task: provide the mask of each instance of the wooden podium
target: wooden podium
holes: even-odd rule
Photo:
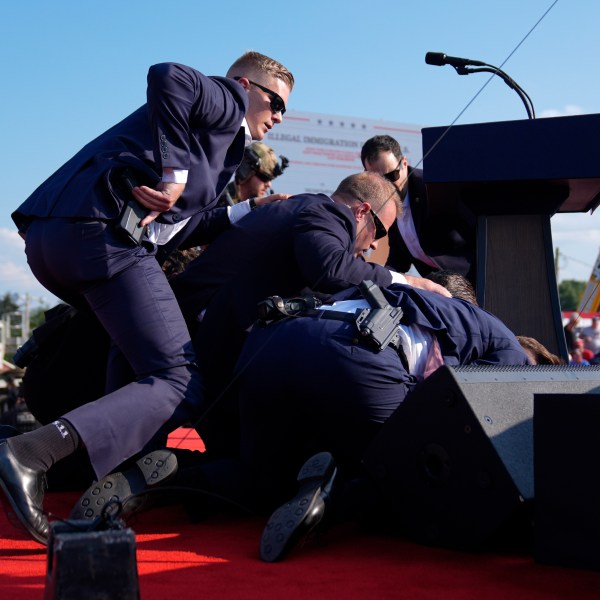
[[[448,214],[458,211],[469,211],[476,219],[476,287],[479,304],[502,319],[515,334],[535,337],[550,350],[566,359],[567,354],[555,275],[550,219],[556,212],[585,212],[595,209],[600,203],[600,166],[597,149],[600,138],[600,114],[567,117],[487,123],[423,129],[423,167],[431,214]]]

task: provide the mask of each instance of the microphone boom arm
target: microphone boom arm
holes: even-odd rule
[[[471,73],[484,72],[488,72],[497,75],[512,89],[519,95],[526,109],[529,119],[535,119],[535,112],[533,104],[530,97],[527,94],[513,79],[500,69],[491,65],[486,65],[486,66],[475,68],[471,68],[459,66],[453,66],[459,75],[466,75]]]
[[[517,92],[525,106],[529,119],[535,119],[535,112],[532,100],[520,86],[511,78],[499,68],[484,62],[465,58],[450,56],[440,52],[427,52],[425,58],[425,63],[436,66],[451,65],[459,75],[465,75],[478,72],[488,72],[497,75],[502,78],[509,87]]]

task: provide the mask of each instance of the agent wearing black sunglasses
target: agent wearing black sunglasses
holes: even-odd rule
[[[426,186],[423,181],[423,171],[409,166],[397,140],[387,135],[378,135],[366,141],[361,151],[361,160],[366,171],[377,172],[393,184],[402,200],[403,208],[402,215],[392,226],[389,231],[389,253],[386,265],[405,274],[413,264],[423,278],[432,272],[442,269],[453,271],[467,277],[473,284],[474,274],[474,224],[467,223],[460,215],[451,213],[440,216],[431,215]]]
[[[374,149],[369,151],[372,140],[390,137],[388,136],[377,136],[367,141],[363,147],[368,149],[363,152],[364,156],[363,161],[363,165],[366,171],[377,172],[389,181],[394,184],[402,199],[406,198],[408,179],[408,166],[406,157],[403,156],[398,143],[386,145],[384,144],[376,144]]]
[[[388,231],[375,212],[370,208],[370,214],[373,220],[375,229],[375,240],[381,239],[387,236]]]
[[[255,86],[262,90],[263,92],[267,93],[270,98],[270,105],[272,112],[276,113],[279,112],[283,115],[286,111],[285,103],[279,94],[268,88],[262,85],[250,80],[248,80],[250,84]],[[239,80],[241,77],[235,77],[234,80]]]
[[[276,77],[269,78],[261,74],[261,83],[244,76],[233,76],[235,80],[246,89],[251,101],[249,110],[245,115],[253,140],[262,140],[267,132],[276,124],[281,123],[283,119],[283,115],[286,111],[286,103],[289,97],[290,89],[286,83]]]
[[[206,388],[201,378],[189,331],[171,287],[151,247],[158,244],[161,254],[207,241],[207,231],[216,236],[233,218],[234,210],[212,212],[215,201],[244,155],[245,130],[258,142],[282,117],[282,112],[294,83],[293,74],[278,61],[256,52],[247,52],[232,64],[225,77],[210,77],[191,67],[177,63],[162,63],[149,66],[147,81],[148,102],[92,141],[34,191],[12,214],[21,233],[27,232],[26,251],[32,272],[44,286],[68,304],[96,312],[109,337],[119,341],[119,351],[137,377],[123,388],[113,384],[110,395],[87,397],[78,408],[65,407],[65,418],[0,443],[0,495],[8,502],[23,527],[40,543],[47,543],[51,527],[43,507],[45,472],[56,462],[84,449],[99,479],[147,445],[158,432],[162,434],[192,420],[207,406]],[[126,218],[132,196],[147,213],[141,221]],[[250,79],[278,95],[284,106],[270,107],[274,98],[256,85],[250,85]],[[106,379],[114,384],[123,379],[110,369]],[[203,219],[214,221],[197,234]],[[126,168],[134,175],[125,182],[123,176]],[[85,274],[80,267],[82,256],[86,262]]]
[[[348,194],[335,199],[336,201],[346,205],[351,209],[356,220],[356,231],[355,256],[360,257],[368,256],[372,250],[377,250],[379,240],[387,236],[389,227],[393,224],[397,214],[398,203],[393,192],[393,188],[388,184],[384,184],[393,201],[376,201],[371,197],[356,194],[352,196]]]

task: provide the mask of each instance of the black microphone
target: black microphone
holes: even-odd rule
[[[449,56],[443,53],[435,52],[426,52],[425,61],[428,65],[442,66],[447,64],[452,66],[459,75],[467,75],[471,73],[488,72],[501,77],[510,88],[516,91],[516,92],[524,103],[529,119],[535,118],[535,111],[531,99],[521,87],[505,73],[499,68],[484,62],[463,58]],[[479,68],[467,68],[467,66],[474,66]]]
[[[469,59],[450,56],[443,53],[435,52],[427,52],[425,58],[425,62],[430,65],[441,66],[448,64],[454,67],[463,67],[468,65],[475,66],[484,66],[486,63],[479,61]]]

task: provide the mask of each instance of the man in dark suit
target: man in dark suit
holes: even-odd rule
[[[253,211],[221,235],[180,274],[171,279],[171,284],[191,330],[206,388],[206,402],[195,423],[211,457],[237,456],[239,452],[239,418],[232,380],[233,370],[249,329],[258,316],[257,304],[271,295],[295,296],[308,289],[327,295],[358,284],[365,278],[385,287],[401,276],[384,267],[364,260],[362,255],[376,247],[397,216],[396,194],[392,185],[375,173],[358,173],[343,180],[331,197],[321,194],[303,194]],[[89,506],[77,505],[77,516],[86,516],[87,508],[96,515],[108,488],[101,485]],[[101,480],[110,485],[109,497],[118,493],[126,483],[118,474]],[[439,287],[427,280],[423,284]],[[83,501],[87,502],[90,496],[84,495]]]
[[[260,499],[265,506],[284,491],[299,487],[298,494],[273,514],[264,531],[261,543],[261,558],[269,562],[281,559],[299,539],[323,519],[332,500],[336,511],[370,506],[379,512],[382,508],[362,469],[362,459],[366,449],[382,426],[419,382],[441,365],[527,365],[528,358],[515,336],[499,319],[467,301],[444,297],[402,285],[394,285],[382,291],[391,307],[402,307],[403,315],[399,329],[402,352],[390,345],[381,351],[358,334],[355,323],[340,320],[339,315],[352,316],[369,305],[357,295],[341,298],[324,315],[286,319],[252,331],[238,362],[242,429],[241,455],[252,497]],[[342,481],[353,482],[342,495]],[[336,492],[342,502],[336,504]]]
[[[237,452],[237,413],[232,394],[222,398],[223,391],[230,388],[232,372],[248,330],[256,319],[258,303],[272,295],[295,296],[307,289],[324,294],[330,294],[357,284],[365,278],[384,286],[402,278],[385,267],[365,261],[362,257],[371,249],[375,248],[397,216],[396,194],[392,185],[376,174],[359,173],[343,180],[331,197],[321,194],[301,194],[279,203],[271,204],[253,212],[220,236],[182,273],[170,281],[189,325],[206,381],[208,396],[216,401],[207,414],[200,417],[197,427],[209,451],[214,454]]]
[[[529,360],[514,335],[497,318],[469,302],[395,284],[381,291],[391,306],[403,308],[398,341],[380,350],[367,336],[358,333],[357,315],[370,306],[354,287],[331,297],[325,310],[303,311],[252,329],[244,345],[235,370],[239,379],[241,431],[239,453],[228,460],[211,460],[210,452],[199,461],[178,452],[177,460],[182,459],[174,484],[201,490],[203,495],[191,497],[199,512],[208,509],[207,500],[213,494],[254,511],[269,512],[293,493],[299,466],[315,452],[331,453],[336,459],[310,461],[297,478],[303,491],[282,510],[276,513],[265,530],[261,546],[261,558],[270,561],[280,559],[307,529],[323,517],[332,483],[341,486],[340,477],[335,480],[336,468],[347,480],[364,477],[360,463],[366,448],[385,422],[420,381],[440,365],[491,364],[525,365]],[[137,510],[131,492],[144,492],[127,473],[112,474],[92,486],[78,502],[72,515],[81,518],[97,498],[105,499],[116,493],[128,513]],[[372,494],[369,482],[362,481],[359,491]],[[166,498],[178,499],[165,488]],[[98,515],[99,504],[88,518]]]
[[[260,140],[281,119],[295,79],[283,65],[257,52],[248,52],[229,68],[226,77],[209,77],[181,64],[167,63],[151,66],[148,75],[147,103],[86,146],[37,189],[12,215],[26,243],[26,257],[35,276],[48,290],[75,307],[93,311],[110,336],[114,350],[109,360],[106,395],[75,409],[37,431],[0,442],[0,493],[32,537],[45,544],[50,526],[42,511],[45,473],[55,463],[84,446],[99,478],[141,450],[150,440],[193,418],[203,401],[202,383],[190,337],[173,292],[155,257],[156,248],[179,236],[182,244],[191,219],[200,231],[205,224],[197,217],[212,207],[242,158],[245,145],[252,139]],[[119,217],[133,195],[146,216],[134,219],[133,236],[149,227],[138,243],[118,229]],[[157,462],[141,473],[144,478],[164,476]],[[229,225],[225,208],[218,227]]]
[[[379,135],[367,140],[361,150],[361,160],[365,170],[379,173],[395,184],[403,204],[403,212],[389,232],[389,254],[386,265],[404,274],[413,265],[423,277],[436,270],[444,269],[464,275],[474,282],[475,273],[474,254],[475,244],[474,240],[475,230],[475,223],[469,223],[463,215],[437,215],[432,212],[423,180],[423,171],[408,166],[406,157],[402,153],[399,143],[389,135]]]

